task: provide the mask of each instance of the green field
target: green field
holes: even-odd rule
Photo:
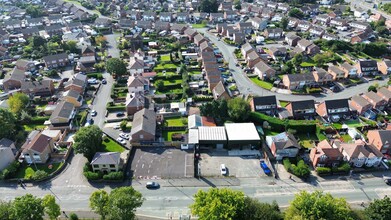
[[[170,61],[170,55],[161,55],[160,60],[163,61]]]
[[[110,138],[107,138],[106,140],[101,143],[104,145],[104,151],[107,152],[122,152],[126,149],[125,148],[121,146],[121,145],[114,141]]]
[[[206,26],[206,24],[193,24],[192,27],[195,28],[205,28]]]
[[[177,127],[186,126],[187,124],[187,118],[177,117],[173,118],[169,118],[165,120],[166,122],[166,124],[165,125],[169,127]]]
[[[179,130],[177,131],[162,131],[162,135],[166,142],[167,141],[172,141],[172,134],[177,133],[185,134],[187,132],[184,130]]]
[[[182,80],[181,79],[177,79],[173,80],[175,79],[169,79],[171,80],[166,80],[162,81],[164,82],[164,85],[172,85],[181,84],[182,82]]]
[[[49,174],[50,174],[59,169],[63,163],[53,163],[51,169],[49,169],[49,164],[35,164],[37,165],[31,164],[30,166],[25,163],[24,163],[20,165],[20,167],[17,172],[15,178],[22,179],[20,178],[29,179],[35,174],[35,171],[40,170],[42,170]]]
[[[265,81],[260,80],[256,77],[252,77],[249,79],[257,85],[265,89],[270,90],[273,88],[273,84]]]
[[[29,132],[33,130],[42,130],[46,128],[46,125],[35,125],[31,124],[29,125],[23,125],[25,131]]]

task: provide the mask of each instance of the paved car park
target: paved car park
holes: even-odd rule
[[[134,178],[139,179],[150,179],[171,178],[175,178],[194,177],[194,160],[193,153],[180,150],[175,148],[159,147],[146,147],[144,148],[136,148],[133,152],[130,159],[131,163],[131,172]]]
[[[229,156],[213,156],[203,153],[205,154],[201,154],[201,175],[206,177],[217,176],[221,176],[220,169],[220,164],[225,164],[228,171],[227,176],[234,176],[240,178],[257,177],[266,176],[262,170],[259,160],[253,157]]]

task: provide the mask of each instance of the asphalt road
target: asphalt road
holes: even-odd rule
[[[217,46],[221,52],[225,59],[229,64],[229,68],[232,73],[235,80],[238,88],[241,93],[246,95],[249,94],[256,96],[263,96],[276,95],[278,100],[291,101],[298,101],[312,99],[319,102],[324,100],[349,98],[357,94],[365,92],[369,86],[377,83],[381,86],[387,84],[387,81],[373,81],[348,88],[338,93],[316,95],[299,95],[283,94],[269,91],[258,86],[251,81],[243,72],[243,70],[236,66],[235,59],[233,53],[236,47],[229,45],[225,44],[223,41],[219,41],[216,36],[208,32],[206,28],[197,29],[197,31],[204,34],[204,36],[209,38],[211,42]]]
[[[374,2],[370,3],[366,2],[363,0],[346,0],[345,2],[349,3],[350,2],[352,8],[360,8],[364,9],[369,10],[373,13],[380,13],[382,15],[387,19],[391,19],[391,15],[390,15],[383,11],[375,9],[373,7],[375,3]],[[383,1],[382,0],[383,4],[390,2],[388,1]]]

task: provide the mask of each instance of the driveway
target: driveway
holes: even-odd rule
[[[245,95],[250,94],[254,96],[263,96],[276,95],[278,100],[297,101],[312,99],[319,102],[326,100],[334,99],[338,99],[349,98],[357,94],[367,91],[367,89],[370,85],[379,84],[379,86],[387,85],[387,80],[377,81],[377,80],[362,84],[352,87],[346,89],[339,93],[330,95],[329,94],[313,95],[298,95],[282,94],[273,92],[262,88],[253,83],[244,73],[243,75],[243,70],[236,66],[235,59],[233,53],[236,47],[229,45],[225,44],[223,41],[219,41],[216,36],[208,32],[206,28],[202,28],[200,29],[196,29],[198,32],[203,33],[205,37],[209,38],[211,42],[217,46],[223,55],[225,60],[229,63],[229,68],[232,73],[235,80],[238,88],[241,93]]]

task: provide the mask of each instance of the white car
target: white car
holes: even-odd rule
[[[225,165],[226,164],[221,164],[220,167],[221,175],[226,175],[227,173],[227,169]]]
[[[128,135],[130,134],[120,133],[119,136],[124,139],[128,140],[130,136]]]
[[[126,145],[126,140],[122,139],[124,138],[118,137],[116,140],[123,145]]]
[[[119,123],[118,125],[117,123],[113,128],[114,129],[119,129],[120,127]]]
[[[92,110],[91,115],[93,117],[97,115],[97,114],[96,110]]]

